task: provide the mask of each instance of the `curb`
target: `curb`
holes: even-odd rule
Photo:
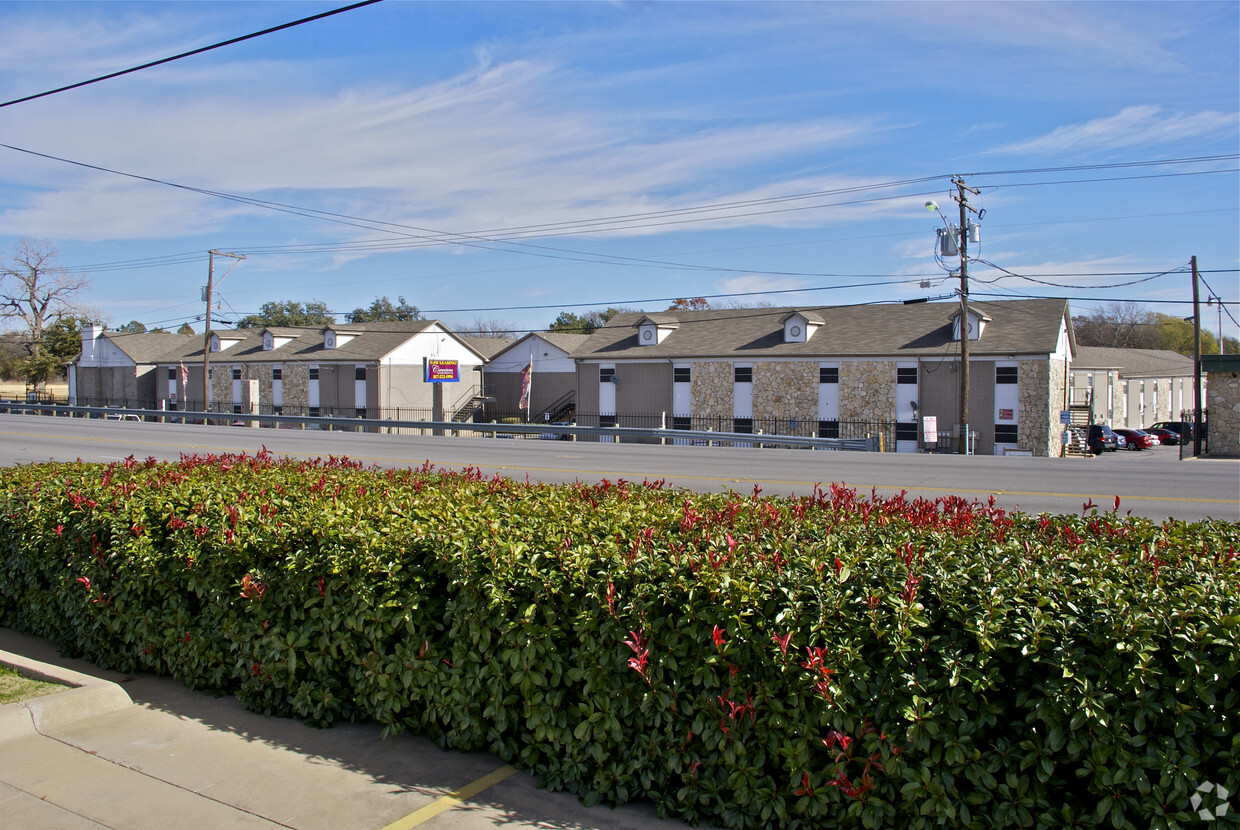
[[[64,691],[28,700],[0,705],[0,742],[29,735],[55,731],[79,721],[116,711],[133,705],[129,695],[116,683],[68,669],[40,662],[6,651],[0,651],[0,664],[35,679],[59,683],[72,687]]]

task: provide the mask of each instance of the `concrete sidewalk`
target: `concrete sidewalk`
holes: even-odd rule
[[[572,795],[539,790],[532,775],[514,771],[489,754],[445,752],[426,740],[405,735],[383,739],[376,724],[342,724],[326,729],[244,711],[236,700],[188,691],[181,682],[147,675],[123,675],[60,657],[47,642],[0,628],[0,663],[77,687],[38,699],[0,706],[0,825],[25,830],[223,828],[294,828],[298,830],[477,830],[501,825],[516,830],[634,830],[656,826],[670,830],[688,826],[678,822],[660,822],[649,805],[587,809]]]

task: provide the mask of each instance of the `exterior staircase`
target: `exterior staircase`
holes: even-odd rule
[[[478,393],[469,398],[460,406],[456,410],[452,416],[451,421],[455,423],[463,423],[468,421],[483,404],[491,399],[480,393]]]
[[[1089,426],[1093,423],[1094,415],[1092,394],[1087,394],[1085,401],[1081,402],[1070,399],[1068,408],[1069,420],[1067,427],[1070,436],[1068,443],[1063,446],[1063,457],[1089,457],[1092,453],[1088,444],[1088,436]]]

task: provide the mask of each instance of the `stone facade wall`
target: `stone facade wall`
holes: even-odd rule
[[[691,376],[691,396],[693,415],[701,417],[722,418],[731,419],[734,414],[734,371],[732,362],[705,362],[693,364]]]
[[[754,419],[806,420],[812,422],[816,421],[818,408],[818,362],[757,362],[753,368],[753,415]]]
[[[1024,360],[1019,363],[1018,374],[1018,448],[1031,451],[1034,456],[1046,456],[1052,445],[1052,437],[1057,441],[1061,427],[1059,417],[1067,375],[1061,361]]]
[[[309,406],[309,368],[307,364],[301,363],[285,363],[282,368],[282,406],[286,412],[297,413],[307,411]]]
[[[1240,378],[1231,372],[1224,371],[1208,373],[1209,405],[1207,453],[1210,457],[1240,457]]]
[[[260,412],[269,412],[272,405],[272,393],[271,364],[242,364],[242,381],[257,380],[258,384]],[[242,394],[244,399],[244,384]]]
[[[844,421],[894,421],[896,417],[896,361],[876,361],[864,362],[842,361],[839,366],[839,420]]]
[[[232,365],[222,361],[212,361],[210,365],[211,376],[210,381],[211,407],[212,411],[232,412]]]

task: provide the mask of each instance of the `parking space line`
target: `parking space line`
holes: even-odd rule
[[[485,776],[386,826],[381,830],[411,830],[443,812],[455,807],[486,789],[508,778],[516,772],[516,768],[506,765]]]

